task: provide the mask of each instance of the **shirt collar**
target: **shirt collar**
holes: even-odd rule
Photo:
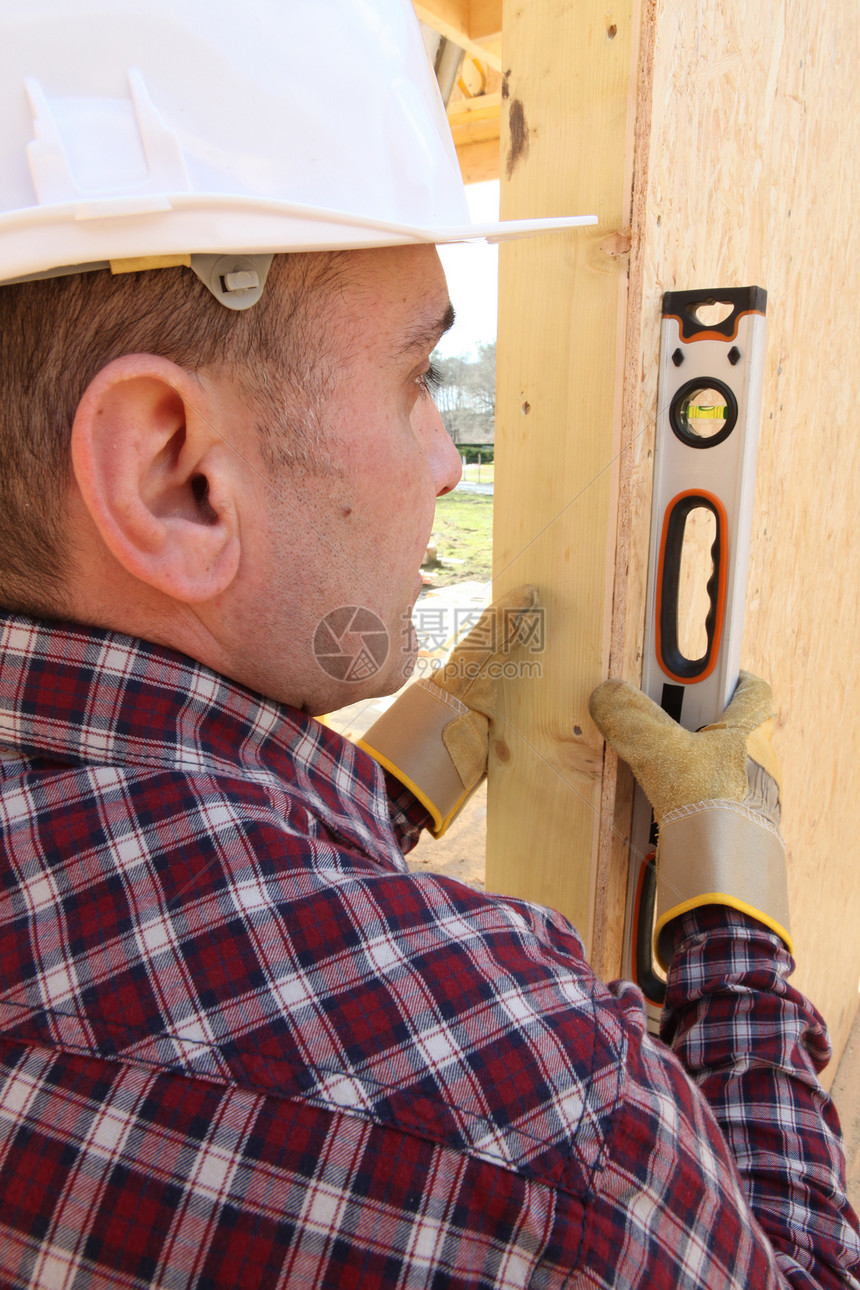
[[[51,623],[0,613],[0,749],[30,758],[46,756],[74,765],[89,764],[171,768],[181,772],[277,779],[282,787],[286,783],[331,830],[377,860],[382,852],[401,869],[404,863],[392,829],[382,774],[378,766],[351,742],[296,709],[268,700],[178,652],[118,633],[72,623]]]

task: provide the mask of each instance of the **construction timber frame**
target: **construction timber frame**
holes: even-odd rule
[[[494,591],[535,582],[547,611],[540,679],[513,679],[502,687],[503,718],[490,753],[486,887],[547,903],[572,918],[605,979],[619,972],[631,793],[630,775],[606,750],[586,711],[589,692],[606,675],[640,678],[661,299],[664,290],[757,284],[768,291],[768,346],[743,664],[773,681],[778,709],[776,745],[784,767],[784,822],[799,985],[824,1012],[838,1058],[857,1008],[860,973],[860,661],[860,445],[852,393],[860,344],[860,138],[860,81],[851,52],[860,48],[860,9],[855,0],[632,0],[426,0],[418,15],[500,69],[498,168],[503,218],[596,212],[598,227],[506,245],[501,249],[496,436]],[[451,108],[466,179],[493,174],[490,125],[496,105],[478,100]]]

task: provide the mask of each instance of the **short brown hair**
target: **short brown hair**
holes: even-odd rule
[[[171,268],[115,276],[104,270],[0,287],[0,371],[4,383],[0,405],[0,604],[13,611],[48,616],[62,612],[64,580],[70,564],[64,536],[65,499],[70,480],[70,432],[78,404],[91,379],[109,362],[126,353],[149,353],[164,357],[188,370],[229,369],[258,413],[264,456],[273,468],[289,462],[306,465],[315,452],[313,417],[304,417],[306,436],[289,433],[292,409],[286,407],[284,389],[292,389],[308,407],[321,396],[326,364],[323,318],[330,285],[338,279],[340,256],[336,253],[276,255],[261,301],[246,311],[230,311],[218,302],[189,269]]]

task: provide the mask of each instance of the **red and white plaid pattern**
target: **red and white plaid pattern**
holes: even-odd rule
[[[641,998],[632,986],[605,987],[589,972],[577,934],[560,916],[526,903],[484,896],[445,878],[408,874],[403,857],[423,817],[412,798],[389,799],[380,769],[348,742],[301,714],[265,701],[182,657],[118,635],[9,618],[0,622],[0,1275],[2,1287],[377,1287],[857,1285],[860,1256],[834,1114],[815,1077],[828,1048],[820,1017],[784,982],[792,964],[774,936],[729,910],[691,916],[671,974],[666,1032],[712,1105],[693,1086],[672,1054],[646,1036]],[[713,1112],[738,1156],[736,1169]]]

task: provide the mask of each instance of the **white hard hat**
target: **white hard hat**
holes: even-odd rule
[[[240,308],[258,299],[271,253],[514,237],[596,221],[590,216],[471,225],[447,119],[410,0],[86,0],[0,0],[0,283],[108,265],[129,268],[188,261],[225,303]]]

